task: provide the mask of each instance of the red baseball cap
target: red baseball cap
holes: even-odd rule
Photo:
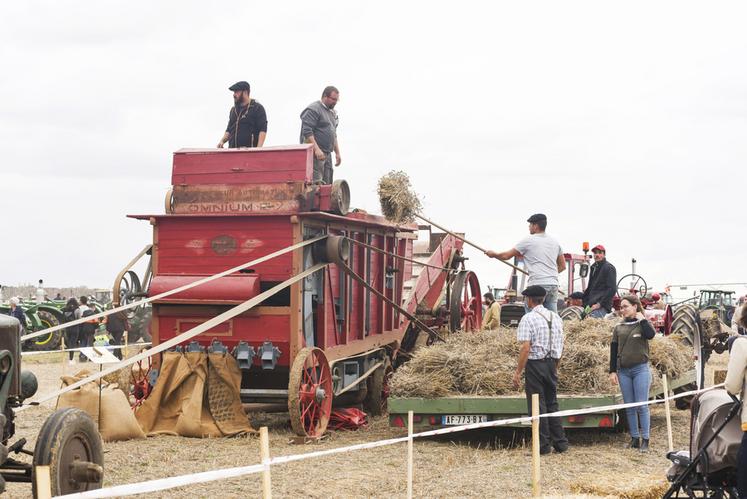
[[[601,251],[606,253],[606,250],[604,246],[600,244],[599,244],[594,247],[593,247],[591,251],[593,252],[597,251]]]

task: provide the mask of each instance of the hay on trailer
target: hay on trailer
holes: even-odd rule
[[[411,360],[395,372],[390,386],[394,396],[427,398],[462,395],[492,396],[521,393],[512,387],[512,376],[515,370],[519,351],[519,344],[516,340],[516,329],[501,328],[494,330],[452,334],[445,341],[416,351]],[[558,374],[558,391],[565,394],[606,394],[618,392],[618,387],[609,383],[609,348],[614,322],[600,319],[586,319],[582,321],[564,321],[565,338],[564,351]],[[692,368],[692,350],[677,339],[657,337],[650,342],[650,359],[657,372],[653,372],[654,386],[659,386],[660,373],[666,373],[670,379],[677,378]]]
[[[389,220],[396,223],[409,223],[415,221],[415,216],[422,208],[421,202],[416,194],[412,191],[410,181],[408,175],[401,171],[391,171],[379,180],[377,191],[380,201],[382,213]]]
[[[649,476],[631,475],[621,475],[613,469],[609,474],[600,473],[586,479],[571,483],[570,488],[574,493],[585,494],[590,494],[595,496],[612,497],[623,499],[654,499],[662,497],[668,488],[667,482],[658,474]]]

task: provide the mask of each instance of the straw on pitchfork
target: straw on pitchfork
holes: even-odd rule
[[[443,231],[483,252],[487,253],[486,249],[430,220],[421,214],[422,205],[417,194],[412,190],[410,180],[407,174],[401,171],[390,171],[379,180],[377,192],[379,196],[382,212],[387,219],[397,224],[413,222],[417,218]],[[527,274],[525,270],[501,259],[500,261],[522,273]]]

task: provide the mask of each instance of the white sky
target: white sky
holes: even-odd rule
[[[226,87],[238,80],[249,80],[253,96],[266,106],[269,120],[268,146],[297,142],[300,111],[330,83],[341,89],[339,135],[344,163],[335,176],[350,181],[354,206],[378,212],[375,181],[389,169],[407,170],[429,216],[492,249],[508,249],[526,234],[526,217],[538,211],[549,215],[549,230],[567,250],[580,250],[582,240],[604,244],[620,275],[629,272],[631,257],[638,259],[638,270],[656,288],[675,282],[746,282],[747,236],[738,227],[747,158],[746,4],[738,2],[306,2],[23,2],[4,2],[0,8],[0,170],[3,185],[0,201],[4,229],[0,249],[0,283],[12,285],[44,279],[47,286],[109,286],[119,269],[150,240],[150,225],[124,217],[130,213],[161,213],[170,177],[171,153],[182,147],[213,147],[224,131],[232,96]],[[507,267],[470,250],[470,264],[484,284],[506,285]]]

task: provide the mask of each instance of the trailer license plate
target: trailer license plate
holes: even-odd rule
[[[444,415],[442,418],[442,425],[463,425],[477,423],[487,422],[487,415]]]

